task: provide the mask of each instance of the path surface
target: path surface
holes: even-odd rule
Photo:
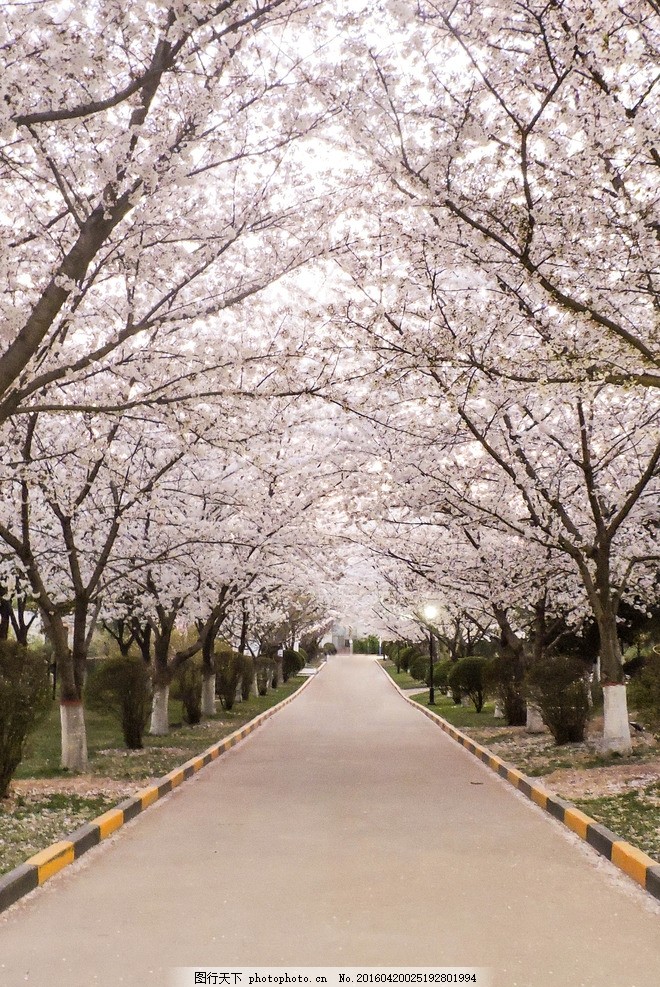
[[[401,966],[490,966],[494,987],[656,987],[660,979],[660,913],[636,887],[498,778],[400,698],[372,659],[357,657],[333,658],[303,694],[238,747],[0,917],[0,986],[15,987],[24,983],[61,987],[168,985],[171,967]]]

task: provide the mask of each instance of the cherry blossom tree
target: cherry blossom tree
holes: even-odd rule
[[[446,7],[433,1],[384,3],[348,37],[344,87],[336,80],[332,97],[344,99],[354,139],[389,186],[390,214],[398,208],[411,214],[409,229],[424,227],[437,285],[443,287],[459,273],[471,289],[459,295],[467,330],[457,338],[457,356],[507,381],[590,380],[658,387],[657,282],[658,227],[654,217],[660,156],[657,145],[659,17],[656,3],[639,0],[605,3],[522,0],[514,5],[498,0],[485,7],[463,0]],[[533,347],[538,358],[528,364],[525,358]]]
[[[272,0],[262,5],[243,0],[168,5],[146,3],[135,9],[117,1],[90,4],[69,0],[56,6],[30,2],[6,10],[1,29],[5,57],[0,105],[3,137],[0,164],[4,190],[2,332],[4,351],[0,359],[0,420],[19,412],[86,405],[86,382],[103,374],[104,407],[131,405],[148,396],[163,399],[163,369],[169,378],[178,374],[174,357],[188,351],[204,367],[219,362],[207,338],[195,347],[194,326],[254,293],[322,248],[316,187],[304,187],[303,171],[290,149],[297,139],[313,131],[324,113],[306,86],[294,40],[315,7],[299,0]]]
[[[489,325],[470,321],[470,312],[450,298],[457,280],[451,273],[443,283],[433,264],[437,257],[424,238],[427,230],[410,230],[404,242],[383,229],[371,253],[366,245],[356,258],[352,270],[355,287],[346,304],[344,321],[354,329],[356,347],[373,365],[371,392],[357,396],[337,389],[363,419],[367,415],[389,439],[382,460],[398,464],[397,486],[421,477],[424,486],[412,515],[412,525],[425,522],[429,511],[457,521],[476,538],[480,529],[494,527],[570,560],[579,576],[600,634],[602,675],[606,698],[605,743],[625,750],[630,744],[617,616],[622,598],[638,593],[651,600],[658,555],[654,540],[660,455],[657,426],[660,409],[655,388],[561,381],[540,383],[546,365],[541,353],[534,379],[517,381],[454,358],[456,339],[473,331],[477,338],[490,332]]]
[[[0,538],[14,554],[28,581],[56,660],[61,688],[62,748],[63,765],[80,771],[86,764],[86,742],[82,700],[87,654],[104,593],[115,579],[118,538],[124,519],[186,455],[187,448],[176,435],[161,428],[147,428],[144,422],[111,421],[82,414],[69,416],[64,433],[58,417],[34,414],[5,430],[2,493],[0,500]],[[143,565],[133,547],[131,554],[122,561]]]

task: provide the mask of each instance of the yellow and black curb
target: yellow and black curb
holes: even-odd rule
[[[403,698],[414,708],[420,711],[451,737],[529,799],[565,825],[634,880],[655,898],[660,900],[660,863],[597,822],[573,805],[538,784],[473,740],[437,714],[406,696],[398,686],[380,665],[390,682]]]
[[[298,689],[285,699],[185,763],[90,822],[85,824],[67,838],[44,849],[8,873],[0,877],[0,913],[6,909],[112,834],[118,829],[200,770],[233,747],[264,723],[268,719],[299,696],[315,676],[310,676]]]

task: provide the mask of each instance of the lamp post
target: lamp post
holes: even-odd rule
[[[427,628],[429,632],[429,697],[428,706],[435,705],[435,696],[433,676],[434,668],[434,641],[433,632],[430,623],[437,615],[437,609],[434,605],[431,604],[424,606],[423,615],[427,623]]]

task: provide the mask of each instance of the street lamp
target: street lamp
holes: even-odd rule
[[[430,624],[437,615],[438,611],[434,605],[428,603],[423,610],[423,615],[427,623],[427,628],[429,632],[429,697],[428,706],[435,705],[435,697],[433,676],[434,668],[434,639],[432,630]]]

